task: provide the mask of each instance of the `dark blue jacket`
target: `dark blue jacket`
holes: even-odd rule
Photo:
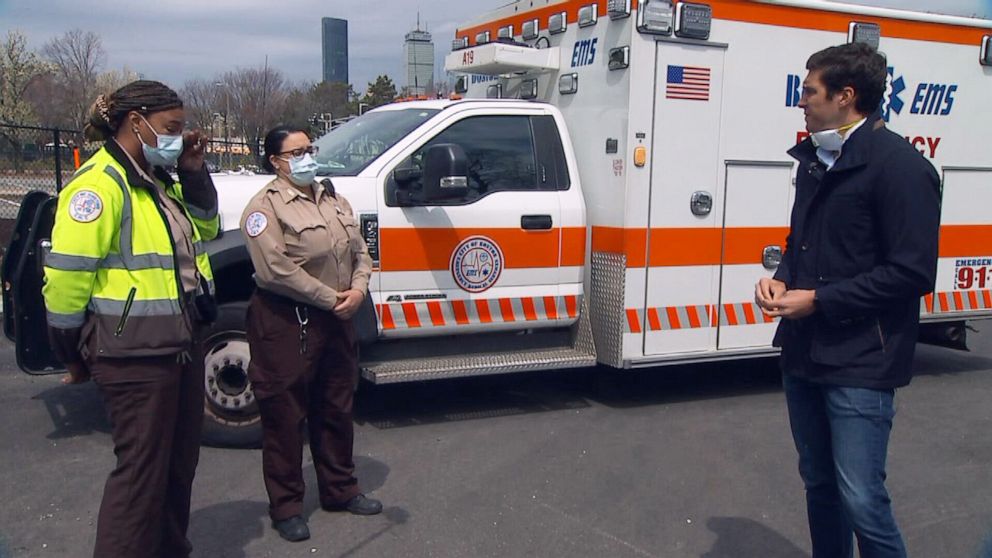
[[[791,289],[816,289],[816,313],[801,320],[782,320],[773,343],[782,348],[782,371],[816,382],[843,386],[888,389],[908,385],[919,324],[920,296],[933,291],[936,273],[940,208],[940,178],[931,164],[902,137],[887,129],[876,113],[848,138],[835,165],[829,171],[816,157],[814,145],[807,139],[788,152],[799,161],[795,200],[785,254],[775,276]]]

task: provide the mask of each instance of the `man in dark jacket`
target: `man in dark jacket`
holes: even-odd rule
[[[907,556],[884,483],[887,445],[894,414],[894,390],[909,383],[919,320],[919,298],[933,289],[936,272],[940,195],[939,177],[931,164],[901,137],[886,128],[878,113],[886,84],[886,60],[865,44],[849,44],[826,49],[809,57],[801,103],[811,137],[788,152],[799,162],[791,227],[783,260],[773,278],[762,278],[756,287],[756,302],[769,314],[782,319],[773,344],[782,348],[781,366],[792,432],[799,455],[799,469],[806,489],[808,516],[814,558],[851,558],[855,535],[862,558],[901,557]]]

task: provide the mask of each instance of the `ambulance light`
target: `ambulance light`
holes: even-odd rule
[[[609,70],[614,70],[623,69],[629,67],[629,60],[630,46],[625,46],[621,47],[610,49],[608,63]]]
[[[538,95],[538,79],[528,79],[521,82],[520,91],[519,95],[521,99],[535,99]]]
[[[590,4],[580,8],[578,14],[578,24],[580,28],[595,25],[598,19],[598,15],[597,4]]]
[[[531,40],[536,39],[539,35],[539,19],[532,19],[534,20],[525,21],[522,26],[522,40]]]
[[[630,16],[631,4],[631,0],[608,0],[608,14],[611,20],[622,19]]]
[[[637,167],[645,167],[647,160],[647,151],[645,146],[641,145],[634,148],[634,165]]]
[[[498,39],[512,39],[514,35],[513,30],[513,26],[509,25],[499,28],[497,36]]]
[[[982,65],[988,66],[992,66],[992,36],[985,35],[982,40],[981,52],[980,61]]]
[[[456,94],[462,94],[467,92],[468,88],[468,76],[462,75],[457,78],[454,86],[454,90]]]
[[[566,12],[560,12],[550,16],[548,22],[548,30],[551,35],[566,32],[567,24]]]
[[[675,34],[679,37],[703,40],[709,40],[712,18],[712,11],[710,6],[703,4],[697,4],[682,2],[677,5],[676,16]]]
[[[855,22],[851,22],[849,26],[848,39],[848,43],[863,43],[867,44],[876,50],[879,48],[880,34],[880,28],[878,24],[873,23]]]
[[[494,84],[487,87],[486,98],[491,99],[498,99],[502,97],[502,84]]]
[[[559,93],[563,95],[570,94],[574,94],[577,92],[578,84],[578,74],[575,73],[560,75],[559,82]]]
[[[653,34],[670,35],[672,31],[672,26],[674,18],[674,10],[671,0],[641,0],[638,4],[638,15],[637,28],[639,32],[644,33]]]
[[[466,35],[465,37],[457,38],[452,41],[452,51],[460,50],[468,47],[468,38]]]
[[[477,34],[476,37],[476,45],[480,45],[485,44],[490,42],[490,31],[485,31]]]

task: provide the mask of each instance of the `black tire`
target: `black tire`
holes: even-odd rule
[[[206,367],[204,413],[202,444],[221,447],[256,448],[261,446],[262,433],[259,412],[247,375],[247,367],[250,359],[245,331],[247,302],[233,302],[219,306],[217,320],[204,332],[203,353]]]

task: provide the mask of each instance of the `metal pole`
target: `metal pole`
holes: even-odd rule
[[[62,188],[61,150],[60,149],[60,130],[56,127],[53,131],[54,143],[55,164],[56,186],[56,193],[60,192]]]
[[[232,170],[231,148],[230,144],[229,125],[229,103],[230,99],[229,90],[225,84],[225,97],[226,101],[225,112],[225,140],[228,163],[227,169]]]

